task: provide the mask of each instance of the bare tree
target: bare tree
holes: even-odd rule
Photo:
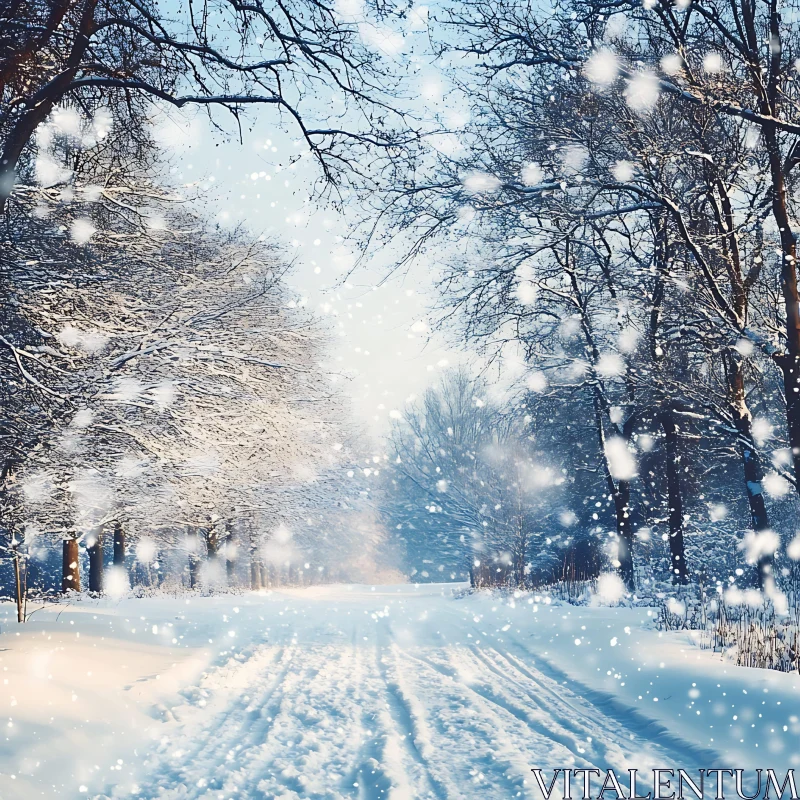
[[[606,173],[578,171],[573,179],[542,181],[533,185],[499,172],[502,183],[517,197],[565,192],[573,198],[577,179],[587,188],[593,208],[578,213],[628,214],[662,206],[668,210],[703,279],[710,304],[733,330],[757,343],[779,366],[783,375],[789,438],[795,458],[795,473],[800,469],[800,395],[797,390],[800,325],[791,185],[796,180],[798,113],[794,60],[800,49],[796,26],[781,14],[793,10],[793,4],[694,2],[681,9],[657,0],[646,5],[569,2],[547,16],[514,5],[470,2],[457,6],[449,19],[472,38],[462,49],[480,57],[485,79],[482,94],[499,108],[510,94],[524,100],[512,87],[528,82],[539,90],[533,106],[564,119],[579,108],[582,122],[571,127],[570,143],[577,146],[598,120],[607,137],[603,146],[591,152],[592,167],[605,167]],[[784,317],[775,339],[750,327],[740,292],[759,277],[760,251],[737,251],[742,216],[762,220],[765,213],[771,215],[771,229],[763,228],[764,242],[778,249]],[[685,202],[676,202],[672,192],[658,192],[638,179],[661,171],[683,192],[684,165],[693,158],[711,164],[703,190],[710,208],[702,212],[707,221],[716,221],[727,274],[721,274],[698,243],[699,226],[688,224]],[[661,150],[662,141],[678,134],[681,152]],[[733,296],[727,296],[719,281],[731,281]],[[745,202],[730,199],[732,186]],[[577,102],[559,106],[566,94]],[[512,112],[508,128],[520,122]],[[636,153],[630,151],[635,130]]]
[[[404,126],[402,115],[388,99],[393,87],[381,55],[367,48],[358,29],[379,30],[387,23],[380,6],[352,14],[309,0],[275,3],[216,0],[174,7],[171,18],[151,0],[10,0],[0,13],[0,203],[4,208],[34,133],[59,107],[65,115],[105,113],[129,134],[142,130],[147,104],[153,102],[180,108],[190,105],[225,108],[240,126],[247,106],[271,105],[297,129],[329,182],[347,170],[363,173],[349,147],[392,149],[414,139],[398,134]],[[338,101],[335,113],[326,101],[330,92]],[[322,90],[326,100],[317,100]]]
[[[409,561],[420,574],[427,571],[433,576],[456,569],[474,576],[480,569],[497,569],[519,586],[526,585],[532,566],[541,571],[546,555],[538,551],[548,529],[563,478],[551,466],[539,460],[526,437],[524,414],[502,411],[486,397],[487,387],[483,381],[471,379],[463,370],[445,373],[438,387],[427,392],[419,405],[407,408],[403,419],[393,426],[383,503],[384,512],[407,544]],[[426,561],[434,562],[428,568],[421,565]],[[549,491],[549,503],[543,497]]]

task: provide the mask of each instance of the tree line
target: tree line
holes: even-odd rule
[[[279,245],[248,229],[222,230],[205,218],[199,198],[169,182],[168,158],[153,136],[154,117],[166,108],[204,107],[223,140],[227,135],[217,112],[224,112],[241,135],[257,108],[272,109],[276,122],[296,131],[319,168],[319,191],[336,200],[360,175],[359,160],[367,150],[400,151],[414,140],[397,135],[403,118],[386,101],[394,86],[352,21],[316,2],[272,3],[209,2],[172,8],[170,17],[154,3],[123,0],[12,0],[0,12],[0,205],[3,229],[0,312],[0,447],[3,551],[22,619],[27,580],[56,589],[52,542],[62,541],[60,590],[84,589],[79,566],[88,561],[90,591],[103,592],[105,561],[118,568],[112,579],[150,583],[169,571],[191,587],[210,580],[260,586],[275,579],[346,570],[376,546],[376,529],[346,474],[363,447],[335,376],[327,366],[327,330],[295,300],[283,279],[289,263]],[[321,90],[336,97],[335,111],[320,106],[315,97]],[[380,13],[373,9],[370,26],[381,25]]]
[[[560,426],[560,453],[550,448],[550,464],[567,464],[568,480],[580,487],[564,503],[570,511],[593,495],[609,514],[598,535],[612,534],[613,561],[630,591],[636,587],[637,551],[643,559],[654,528],[665,536],[666,575],[679,584],[712,570],[724,585],[741,578],[773,591],[792,568],[800,459],[800,305],[797,288],[798,62],[797,4],[730,0],[607,2],[568,0],[545,4],[469,1],[450,4],[440,15],[436,49],[450,83],[452,103],[469,109],[458,126],[443,126],[421,169],[388,187],[375,202],[376,221],[367,230],[368,241],[413,241],[402,257],[435,258],[443,324],[461,320],[459,331],[525,395],[522,406],[559,406],[550,418]],[[458,523],[477,537],[485,520]],[[399,434],[392,443],[401,458],[408,448]],[[596,479],[587,493],[585,474]]]
[[[442,540],[442,528],[421,521],[447,518],[461,548],[458,569],[439,559],[444,572],[474,568],[482,553],[508,560],[514,581],[550,562],[533,559],[523,529],[561,543],[598,539],[630,590],[654,540],[664,542],[667,576],[680,584],[712,567],[719,581],[751,580],[771,591],[789,568],[800,464],[800,301],[797,288],[795,193],[799,160],[797,4],[743,0],[608,2],[560,0],[545,7],[513,0],[451,2],[431,17],[431,53],[449,88],[439,107],[423,110],[407,90],[402,64],[380,56],[374,42],[411,18],[411,10],[352,4],[205,2],[165,15],[155,6],[127,0],[14,1],[0,19],[4,244],[4,474],[35,488],[46,452],[63,479],[84,453],[125,437],[164,459],[165,475],[198,486],[196,502],[170,486],[153,508],[213,507],[230,487],[208,478],[229,453],[252,449],[252,431],[228,431],[225,404],[251,419],[259,403],[252,385],[262,379],[284,399],[328,389],[310,366],[320,350],[313,322],[267,308],[283,302],[280,257],[266,244],[204,231],[153,176],[163,169],[148,124],[153,105],[220,109],[244,129],[253,108],[268,108],[296,129],[319,167],[320,191],[336,201],[361,203],[365,249],[388,245],[399,261],[432,260],[442,305],[440,323],[485,358],[487,383],[498,365],[505,397],[456,377],[406,413],[393,432],[382,477],[408,491],[385,501],[394,530],[414,530],[410,560]],[[179,464],[170,450],[188,430],[202,446],[193,465]],[[288,449],[305,447],[304,424],[276,398],[269,410],[299,434]],[[163,405],[172,375],[194,391],[193,405]],[[114,475],[122,497],[147,478]],[[173,313],[161,292],[185,298],[188,316]],[[113,303],[93,310],[91,282]],[[445,421],[466,410],[462,439]],[[210,300],[230,294],[244,305],[227,308]],[[256,335],[262,314],[279,334]],[[131,274],[118,265],[126,247],[133,253]],[[76,383],[96,393],[78,407]],[[148,360],[160,382],[136,374]],[[539,492],[542,473],[554,480],[547,492]],[[336,104],[318,103],[319,93],[333,93]],[[109,313],[96,330],[86,320]]]

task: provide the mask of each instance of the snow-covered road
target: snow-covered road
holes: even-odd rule
[[[733,668],[674,637],[665,644],[656,631],[645,629],[645,610],[569,608],[534,603],[534,598],[452,597],[453,587],[367,586],[213,598],[128,600],[114,607],[85,604],[69,609],[57,623],[74,637],[55,648],[65,655],[82,647],[85,660],[109,645],[127,648],[116,664],[127,673],[116,694],[111,685],[98,694],[89,685],[72,693],[81,710],[64,721],[62,704],[34,697],[24,668],[56,634],[54,611],[15,641],[4,622],[0,663],[17,685],[6,752],[0,748],[0,798],[124,796],[151,798],[433,798],[437,799],[539,797],[530,768],[587,767],[645,770],[660,767],[700,768],[716,764],[737,745],[750,756],[736,766],[749,766],[756,740],[772,754],[768,766],[781,766],[793,760],[781,737],[797,735],[795,678]]]
[[[707,764],[705,754],[606,703],[594,703],[586,688],[574,684],[501,629],[482,636],[474,617],[465,621],[466,605],[428,592],[373,592],[366,590],[309,598],[307,594],[285,601],[264,642],[251,647],[236,661],[209,673],[171,712],[178,724],[146,758],[141,791],[146,797],[383,798],[506,798],[535,796],[531,767],[599,766],[621,769],[679,764],[691,767]]]

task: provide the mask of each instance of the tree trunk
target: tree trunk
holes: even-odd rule
[[[103,555],[103,536],[102,531],[98,531],[96,538],[92,545],[88,548],[89,558],[89,591],[99,594],[103,593],[103,570],[104,566]]]
[[[751,517],[751,527],[757,534],[770,528],[769,518],[763,493],[763,466],[752,435],[752,418],[746,403],[743,374],[739,360],[732,356],[728,362],[728,374],[730,398],[740,453],[742,458],[745,486]],[[773,553],[760,556],[756,568],[756,578],[759,588],[763,588],[767,579],[772,575],[774,557]]]
[[[200,537],[197,529],[190,528],[187,534],[189,557],[189,566],[190,588],[197,588],[199,581],[199,576],[201,563],[199,555],[200,547]]]
[[[208,560],[213,560],[217,558],[219,553],[219,541],[218,532],[215,526],[212,525],[207,531],[206,542]]]
[[[257,590],[263,589],[261,569],[259,564],[254,554],[251,554],[250,570],[251,590]]]
[[[62,592],[67,593],[70,591],[81,591],[79,565],[79,546],[76,538],[70,538],[63,541],[62,569]]]
[[[18,623],[25,623],[25,591],[23,588],[23,582],[18,545],[15,543],[12,548],[13,553],[15,588],[15,598],[16,602]]]
[[[113,542],[113,563],[115,567],[125,568],[126,548],[126,538],[125,531],[120,521],[115,521],[114,525]]]
[[[770,528],[769,518],[763,494],[763,469],[751,435],[745,437],[745,431],[740,429],[740,440],[747,497],[750,509],[752,529],[758,534]],[[763,588],[766,581],[771,574],[774,560],[773,554],[765,554],[759,557],[757,565],[757,581],[759,588]],[[750,435],[750,422],[749,417],[746,421],[746,433]]]
[[[793,465],[797,489],[800,493],[800,356],[791,353],[775,359],[782,372],[783,378],[789,440],[793,457]]]
[[[762,126],[761,130],[766,143],[772,183],[772,211],[779,233],[781,244],[781,283],[786,319],[786,353],[774,358],[783,375],[789,442],[793,456],[793,464],[796,481],[796,489],[800,494],[800,297],[797,280],[797,253],[796,242],[786,198],[786,188],[778,132],[774,126]],[[776,39],[780,41],[777,22],[771,19],[771,33],[774,25]],[[777,110],[768,103],[764,106],[767,114],[773,114]],[[777,90],[773,88],[772,104],[778,104]]]
[[[515,534],[514,545],[512,550],[513,556],[513,571],[517,587],[524,587],[526,578],[525,571],[526,563],[528,556],[528,534],[525,516],[518,498],[517,499],[517,506],[515,517]]]
[[[607,486],[614,501],[618,544],[618,571],[627,589],[632,592],[635,588],[635,581],[633,557],[633,533],[630,515],[630,482],[625,480],[615,480],[612,475],[611,468],[605,449],[606,441],[603,417],[603,402],[599,391],[595,388],[593,395],[593,403],[597,438]],[[630,420],[623,430],[625,441],[630,441]]]
[[[225,526],[226,534],[225,547],[226,569],[226,576],[228,587],[232,586],[235,582],[236,559],[238,554],[238,545],[237,538],[230,523],[226,522]]]
[[[635,582],[633,560],[633,533],[630,515],[630,485],[628,481],[621,480],[617,482],[616,490],[613,495],[614,499],[618,538],[618,558],[620,575],[628,591],[635,591]]]
[[[673,583],[686,584],[688,579],[688,570],[685,557],[682,498],[679,466],[680,462],[678,429],[675,422],[673,409],[668,406],[660,414],[660,422],[666,438],[666,464],[668,495],[669,521],[670,570]]]
[[[515,559],[514,569],[516,585],[521,588],[525,586],[526,578],[525,571],[527,554],[526,556],[526,546],[524,543],[520,545],[520,551],[515,554]]]

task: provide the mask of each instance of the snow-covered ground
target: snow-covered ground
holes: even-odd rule
[[[38,610],[26,626],[16,626],[11,605],[0,606],[1,718],[5,727],[0,746],[0,798],[74,797],[243,798],[539,798],[530,769],[587,766],[617,769],[798,766],[795,743],[800,732],[798,676],[738,668],[693,645],[685,634],[661,634],[652,628],[647,610],[574,607],[549,604],[528,595],[516,598],[482,595],[453,598],[453,585],[418,586],[339,586],[235,596],[128,599],[118,602],[82,600]]]

